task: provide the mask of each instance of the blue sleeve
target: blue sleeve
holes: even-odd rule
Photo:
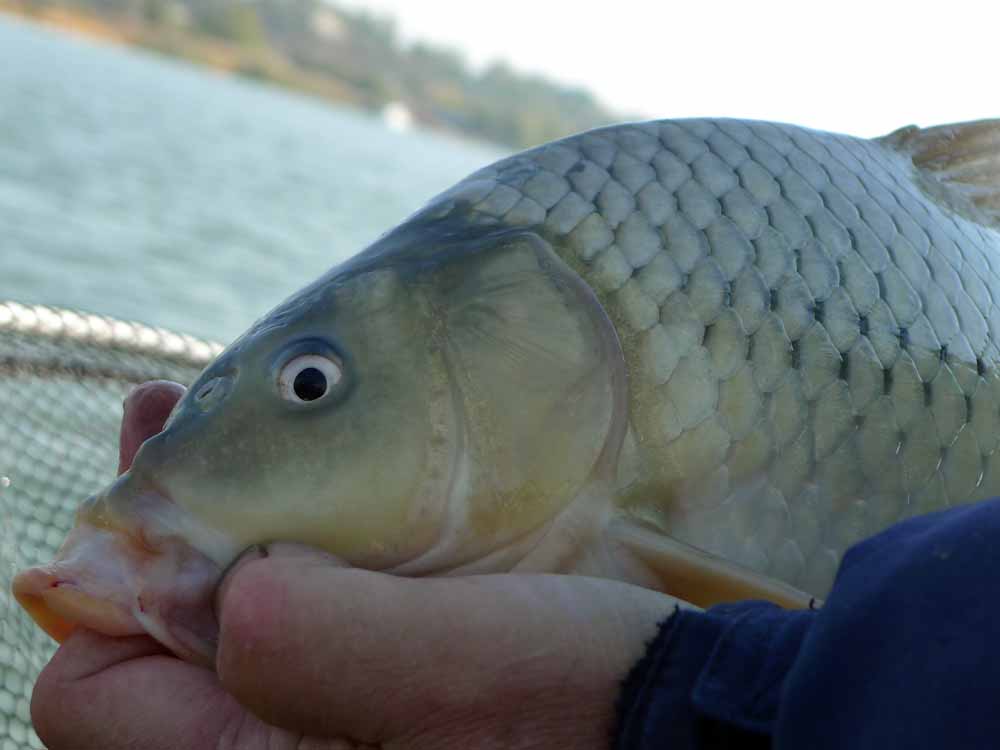
[[[1000,678],[1000,649],[992,636],[1000,631],[1000,599],[993,594],[1000,575],[1000,501],[995,500],[908,520],[850,549],[845,555],[828,601],[818,610],[786,611],[761,601],[719,606],[702,613],[679,610],[667,619],[624,684],[618,708],[617,750],[691,750],[705,748],[850,749],[992,747],[1000,736],[1000,719],[994,686]]]

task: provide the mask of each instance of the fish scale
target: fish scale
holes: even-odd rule
[[[997,350],[1000,313],[994,300],[1000,244],[998,231],[935,202],[922,186],[910,155],[888,144],[769,123],[701,119],[622,126],[596,131],[535,149],[481,170],[445,195],[466,218],[535,228],[594,289],[614,322],[627,360],[632,404],[628,441],[642,470],[621,478],[621,505],[676,538],[819,595],[826,593],[844,549],[899,519],[1000,493]],[[469,183],[481,191],[485,182],[493,189],[472,204],[463,199]]]

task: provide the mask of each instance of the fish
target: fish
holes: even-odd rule
[[[316,546],[358,567],[411,577],[518,571],[602,576],[660,590],[697,606],[760,597],[793,608],[827,595],[845,550],[900,519],[1000,494],[1000,119],[901,130],[870,140],[775,123],[729,119],[684,119],[625,124],[589,131],[511,156],[479,170],[258,320],[206,367],[172,412],[162,431],[143,444],[128,472],[84,502],[54,562],[19,572],[12,585],[16,599],[56,641],[82,625],[114,636],[147,632],[182,658],[211,665],[216,631],[210,596],[223,571],[247,546],[284,540]]]

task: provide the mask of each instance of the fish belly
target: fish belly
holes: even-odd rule
[[[788,126],[732,120],[688,120],[622,126],[595,131],[521,154],[477,173],[454,192],[477,217],[536,229],[595,290],[619,333],[629,376],[629,429],[620,458],[618,506],[622,512],[684,542],[822,597],[828,590],[840,558],[850,545],[903,518],[1000,494],[998,350],[1000,235],[969,203],[884,140],[864,140]]]

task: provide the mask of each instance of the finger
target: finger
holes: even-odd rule
[[[176,404],[184,394],[185,388],[179,384],[168,381],[149,381],[138,386],[129,393],[124,402],[124,412],[120,435],[119,460],[118,474],[124,473],[130,466],[138,449],[144,441],[160,432],[166,420]]]
[[[72,641],[67,637],[67,647],[58,649],[46,667],[46,671],[62,680],[77,681],[129,660],[150,656],[170,654],[169,650],[148,636],[138,636],[114,638],[105,638],[87,629],[80,629],[72,634]]]
[[[32,697],[32,720],[36,731],[48,748],[82,750],[115,750],[140,747],[152,750],[215,748],[220,735],[244,713],[235,701],[221,690],[213,673],[166,655],[163,648],[147,637],[112,638],[77,629],[64,643],[40,675]]]
[[[267,558],[283,558],[287,559],[298,558],[305,563],[315,562],[335,567],[350,567],[341,560],[330,554],[312,547],[298,543],[281,542],[266,544],[254,544],[242,551],[224,572],[214,594],[213,607],[218,622],[221,603],[226,596],[230,583],[235,576],[236,571],[245,565],[253,561]]]
[[[329,567],[322,559],[252,559],[233,573],[221,599],[221,628],[217,670],[224,687],[267,722],[323,736],[339,736],[375,745],[430,730],[429,723],[456,726],[482,716],[496,717],[504,707],[519,706],[518,721],[530,723],[532,711],[540,722],[562,719],[571,723],[579,696],[601,692],[595,704],[605,707],[608,732],[617,686],[674,601],[659,594],[613,582],[556,576],[488,576],[446,579],[407,579],[366,571]],[[562,717],[552,706],[566,695],[575,696]]]

